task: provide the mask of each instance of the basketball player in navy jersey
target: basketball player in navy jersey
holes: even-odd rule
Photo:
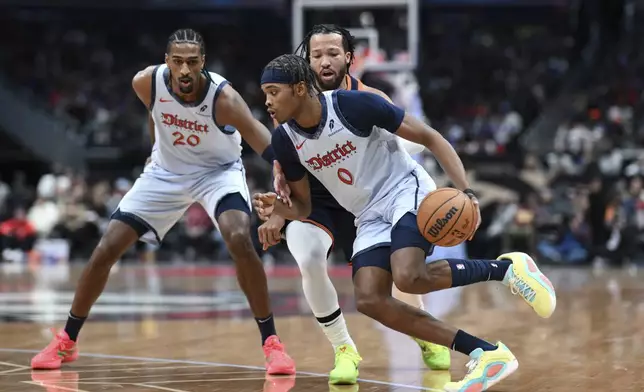
[[[334,245],[343,251],[347,259],[351,259],[353,242],[356,237],[353,214],[342,208],[315,177],[309,176],[311,188],[312,212],[305,220],[289,222],[285,231],[286,244],[301,270],[303,291],[314,315],[323,331],[333,346],[335,353],[334,367],[329,375],[329,383],[334,384],[352,384],[357,382],[359,364],[361,360],[357,347],[350,335],[338,301],[338,295],[327,272],[327,257]],[[308,60],[315,72],[318,85],[323,91],[340,90],[358,90],[372,92],[390,101],[389,97],[381,91],[367,86],[349,74],[355,51],[355,39],[348,30],[336,25],[316,25],[309,31],[296,52]],[[416,339],[421,349],[423,361],[431,370],[447,370],[450,366],[450,354],[447,348]],[[282,216],[275,214],[259,227],[259,234],[269,246],[281,241],[282,229],[286,223]],[[402,293],[394,287],[394,297],[420,309],[424,306],[420,295]],[[411,154],[423,151],[423,146],[398,138],[399,143]],[[287,197],[277,186],[276,191]],[[276,177],[284,177],[280,173]]]
[[[432,317],[428,313],[407,305],[391,297],[392,282],[403,292],[421,294],[491,280],[503,282],[513,293],[521,296],[539,316],[546,318],[551,316],[556,306],[556,296],[551,284],[528,255],[516,252],[502,255],[496,260],[447,259],[426,265],[425,258],[432,245],[419,232],[416,222],[417,205],[435,186],[432,180],[397,142],[394,134],[427,147],[435,156],[456,187],[472,196],[462,162],[452,147],[437,131],[378,96],[369,92],[340,90],[319,93],[315,75],[306,60],[296,55],[283,55],[270,62],[263,71],[261,84],[269,114],[282,125],[273,132],[272,145],[291,192],[291,204],[283,203],[273,192],[253,195],[253,204],[262,219],[269,219],[272,214],[278,214],[289,220],[303,220],[312,212],[310,188],[307,172],[317,178],[340,204],[356,217],[357,237],[353,246],[352,264],[357,308],[362,313],[399,332],[448,347],[471,357],[467,373],[463,380],[445,385],[447,391],[483,391],[510,375],[519,367],[516,358],[503,343],[492,344],[448,325]]]
[[[250,197],[241,160],[241,138],[266,159],[272,161],[273,154],[270,145],[270,131],[253,117],[246,103],[221,75],[205,71],[205,48],[202,36],[193,30],[183,29],[172,34],[168,42],[164,64],[149,67],[137,74],[131,82],[138,97],[148,109],[152,127],[151,135],[154,146],[150,162],[132,188],[125,196],[114,213],[105,233],[93,253],[80,278],[66,326],[57,334],[49,345],[31,360],[32,369],[58,369],[62,363],[76,360],[78,356],[76,341],[80,330],[93,305],[104,289],[111,267],[138,240],[159,244],[167,232],[194,202],[199,202],[206,210],[221,233],[236,266],[238,281],[247,298],[260,330],[268,374],[295,374],[295,364],[285,351],[277,336],[270,306],[266,277],[261,261],[254,250],[250,236]]]

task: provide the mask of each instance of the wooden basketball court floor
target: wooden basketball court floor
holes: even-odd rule
[[[361,380],[357,386],[332,387],[328,385],[326,376],[333,363],[332,350],[310,313],[302,294],[298,272],[293,267],[277,267],[270,274],[270,287],[279,334],[298,365],[297,377],[265,377],[258,332],[243,295],[238,291],[233,270],[228,267],[187,267],[123,266],[112,275],[106,292],[96,305],[80,336],[81,358],[57,371],[32,371],[28,368],[30,357],[50,341],[50,327],[63,327],[80,268],[44,268],[32,271],[4,271],[0,275],[0,391],[64,392],[135,391],[201,392],[208,391],[318,392],[323,391],[366,392],[438,390],[450,379],[460,379],[464,374],[467,357],[454,353],[450,372],[433,372],[424,368],[416,345],[409,338],[385,328],[355,312],[349,269],[335,267],[332,272],[349,327],[364,359],[361,368]],[[495,387],[493,391],[644,391],[644,286],[640,272],[624,270],[605,271],[554,269],[547,272],[558,291],[558,308],[551,319],[541,320],[519,299],[498,283],[488,283],[431,294],[425,297],[426,307],[434,315],[468,331],[493,341],[500,339],[510,347],[519,359],[520,367],[514,375]]]

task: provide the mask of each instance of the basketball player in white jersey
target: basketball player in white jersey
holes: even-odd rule
[[[319,94],[314,73],[305,59],[296,55],[283,55],[270,62],[265,68],[261,78],[261,87],[265,94],[268,111],[281,125],[273,132],[272,145],[291,192],[291,204],[283,203],[273,192],[255,195],[253,203],[262,219],[269,219],[273,212],[291,220],[305,219],[312,211],[308,172],[318,179],[338,202],[355,216],[357,231],[352,258],[356,303],[359,311],[396,331],[441,345],[470,356],[467,373],[463,381],[446,383],[446,391],[483,391],[510,375],[519,366],[516,358],[503,343],[492,344],[448,325],[432,317],[428,313],[407,305],[391,297],[392,282],[403,292],[421,294],[491,280],[501,281],[515,294],[519,295],[543,318],[551,317],[556,305],[555,289],[528,255],[519,252],[502,255],[496,260],[445,259],[425,265],[425,258],[432,245],[421,235],[416,222],[418,203],[436,187],[431,178],[400,146],[393,134],[425,146],[432,152],[455,185],[473,198],[461,160],[449,143],[437,131],[378,96],[369,92],[337,90]]]
[[[314,315],[323,331],[333,346],[335,353],[334,367],[329,375],[329,383],[334,384],[352,384],[357,382],[359,364],[362,359],[354,342],[350,335],[338,301],[338,295],[327,272],[327,258],[333,246],[343,250],[346,258],[351,259],[353,242],[356,237],[353,214],[342,208],[315,177],[309,176],[311,190],[312,212],[305,220],[288,222],[285,232],[286,244],[301,270],[303,291]],[[355,39],[348,30],[336,25],[316,25],[309,31],[296,52],[308,60],[316,74],[317,84],[324,92],[338,89],[370,91],[390,101],[389,97],[381,91],[367,86],[349,74],[355,50]],[[447,370],[450,366],[450,354],[447,348],[416,339],[421,351],[424,363],[432,370]],[[286,220],[276,214],[259,227],[259,234],[270,246],[279,243]],[[394,287],[394,296],[412,306],[423,308],[421,295],[402,293]],[[411,153],[421,152],[425,147],[398,137],[403,147]],[[276,186],[276,190],[284,196],[289,197]],[[284,178],[279,172],[275,178]]]
[[[254,150],[271,162],[270,131],[253,117],[246,103],[221,75],[205,71],[205,51],[203,39],[199,33],[185,28],[172,34],[169,40],[164,64],[149,67],[137,74],[132,83],[137,96],[149,110],[154,127],[152,156],[143,173],[123,199],[114,213],[106,231],[81,275],[65,329],[56,335],[50,345],[32,359],[32,368],[59,369],[62,362],[70,362],[78,357],[76,342],[79,332],[93,305],[105,287],[111,267],[136,240],[159,244],[168,231],[194,202],[200,203],[211,217],[224,239],[237,268],[238,281],[247,298],[261,333],[268,374],[295,374],[295,363],[286,353],[276,334],[270,306],[265,272],[250,238],[250,197],[241,160],[241,142],[242,136]]]

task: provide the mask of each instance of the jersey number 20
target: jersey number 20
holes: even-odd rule
[[[175,138],[175,139],[173,143],[174,146],[179,145],[186,145],[186,144],[191,146],[194,147],[200,144],[200,138],[196,135],[193,134],[189,135],[186,139],[182,132],[176,131],[172,134]]]

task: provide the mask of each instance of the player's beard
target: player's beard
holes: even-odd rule
[[[194,80],[191,78],[183,78],[178,80],[179,84],[178,82],[179,89],[182,94],[189,94],[193,92],[194,88]],[[187,84],[182,84],[181,82],[182,80],[189,81],[189,83]]]
[[[342,83],[346,77],[346,70],[342,69],[336,74],[336,78],[330,81],[323,81],[319,73],[316,74],[317,80],[319,85],[323,91],[330,91],[334,90],[339,89]]]

